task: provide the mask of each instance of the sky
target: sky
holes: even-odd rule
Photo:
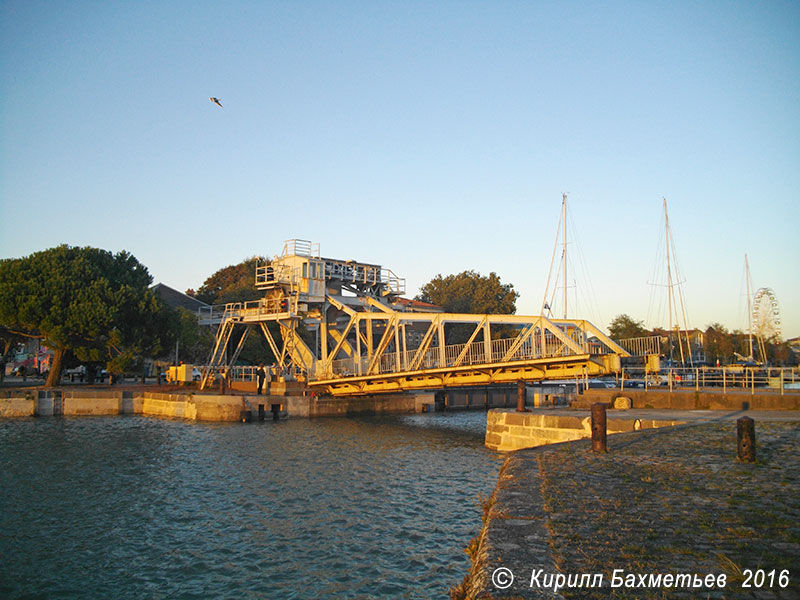
[[[557,233],[563,194],[567,194],[567,313],[606,326],[621,312],[652,326],[667,326],[665,263],[664,198],[677,261],[688,326],[704,328],[713,321],[742,331],[748,329],[744,258],[747,253],[753,289],[771,287],[779,303],[784,339],[800,335],[800,2],[409,2],[0,1],[0,258],[20,257],[61,244],[128,251],[148,268],[155,281],[182,290],[199,288],[214,271],[252,256],[280,254],[285,239],[298,238],[320,243],[322,256],[381,264],[405,279],[408,297],[434,277],[468,270],[497,274],[518,291],[517,313],[540,314]]]

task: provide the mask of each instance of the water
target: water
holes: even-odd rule
[[[501,457],[483,447],[485,413],[460,413],[350,419],[301,419],[253,424],[206,424],[144,417],[44,418],[0,422],[0,597],[74,598],[447,598],[447,588],[459,582],[470,568],[464,548],[481,527],[478,497],[492,493]]]

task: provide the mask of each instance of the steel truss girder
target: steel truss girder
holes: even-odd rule
[[[438,369],[326,380],[309,381],[308,385],[322,393],[334,396],[348,396],[392,392],[399,392],[447,387],[480,386],[501,383],[513,383],[520,380],[531,381],[540,381],[546,379],[573,379],[577,377],[592,377],[606,374],[619,365],[618,355],[607,355],[600,357],[583,355],[566,358],[557,358],[541,359],[535,362],[497,364],[445,369]]]
[[[336,346],[327,356],[320,357],[321,365],[319,376],[333,375],[332,366],[345,344],[346,337],[354,330],[359,333],[356,337],[357,345],[367,342],[361,330],[363,323],[369,333],[375,321],[386,328],[379,344],[373,348],[367,344],[368,358],[368,368],[366,374],[375,374],[378,362],[385,354],[393,338],[398,339],[403,325],[420,324],[428,325],[418,347],[410,351],[414,354],[408,361],[404,370],[415,371],[419,368],[426,353],[433,347],[443,352],[445,348],[444,327],[450,324],[471,324],[475,326],[469,338],[452,366],[457,366],[462,363],[480,333],[484,334],[485,363],[497,362],[488,352],[491,341],[491,326],[516,326],[521,328],[510,347],[505,350],[500,362],[509,361],[526,342],[535,343],[534,334],[539,333],[543,339],[546,335],[560,344],[551,354],[576,355],[587,353],[586,339],[589,334],[595,337],[611,352],[625,357],[629,354],[590,323],[582,320],[562,320],[516,315],[481,315],[450,313],[418,313],[389,311],[375,312],[367,311],[361,312],[347,309],[348,321],[335,338]],[[399,352],[399,345],[395,344],[394,352]],[[358,351],[358,358],[363,358]]]
[[[397,312],[370,298],[362,299],[364,310],[354,310],[329,296],[325,311],[326,332],[335,342],[332,352],[325,353],[328,347],[326,338],[315,375],[307,383],[333,395],[351,395],[455,385],[479,385],[515,381],[521,378],[530,380],[604,375],[619,369],[619,357],[629,354],[586,320],[552,319],[540,316]],[[466,324],[474,326],[466,343],[461,348],[445,345],[445,327],[454,324]],[[424,333],[418,346],[410,351],[405,348],[405,327],[415,325]],[[512,326],[518,329],[516,337],[499,340],[491,340],[492,326]],[[327,305],[337,308],[347,320],[335,329],[327,328]],[[593,336],[607,354],[594,354],[588,342]],[[375,325],[384,328],[377,344],[372,343],[372,332]],[[344,372],[335,370],[335,362],[350,365]],[[499,342],[506,344],[500,355],[492,348]],[[459,353],[454,359],[447,359],[447,351]],[[347,345],[347,337],[355,336],[355,343]],[[348,358],[337,360],[343,350],[347,352]],[[475,364],[476,355],[481,358],[481,364]],[[484,340],[476,341],[482,333]]]

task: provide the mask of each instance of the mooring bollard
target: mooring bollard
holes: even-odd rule
[[[591,418],[592,452],[607,452],[607,426],[606,405],[603,403],[594,403],[591,407]]]
[[[738,452],[738,459],[742,462],[756,462],[755,435],[754,419],[745,416],[738,419],[737,424]]]
[[[516,412],[527,412],[525,407],[526,399],[526,385],[524,380],[519,380],[517,386],[517,405]]]
[[[265,419],[265,405],[263,404],[258,404],[258,420],[260,421],[264,421]]]
[[[280,412],[281,406],[280,404],[271,404],[271,410],[273,418],[273,421],[278,421],[280,416]]]

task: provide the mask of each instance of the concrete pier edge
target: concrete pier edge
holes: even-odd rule
[[[557,529],[571,518],[578,528],[587,526],[581,507],[593,507],[599,490],[605,503],[613,497],[625,500],[623,523],[636,524],[624,539],[640,540],[639,522],[646,521],[659,532],[664,515],[628,500],[635,497],[649,497],[655,481],[650,478],[670,465],[679,480],[698,484],[688,493],[663,487],[666,497],[656,502],[675,506],[678,516],[690,506],[701,516],[716,499],[747,526],[755,514],[784,505],[800,491],[800,466],[793,460],[800,448],[800,412],[766,410],[750,412],[756,422],[758,444],[766,446],[766,457],[747,467],[736,460],[736,420],[743,412],[706,414],[671,427],[623,432],[609,438],[609,453],[601,456],[591,452],[590,439],[560,442],[508,452],[499,471],[497,485],[485,505],[482,529],[467,549],[472,564],[462,583],[450,589],[450,600],[514,600],[532,598],[564,598],[563,593],[530,584],[533,572],[543,574],[597,572],[575,558],[583,552],[572,548],[572,540],[556,539]],[[689,571],[699,572],[710,567],[729,576],[730,588],[716,593],[703,592],[703,597],[752,597],[734,587],[739,584],[733,563],[713,562],[734,552],[736,540],[716,539],[714,528],[693,527],[692,517],[677,525],[678,533],[656,538],[649,548],[648,562],[626,564],[618,557],[622,549],[603,545],[621,534],[612,523],[596,530],[600,555],[610,552],[620,562],[613,567],[652,569],[660,562],[662,572]],[[545,466],[553,455],[564,461],[583,460],[600,468],[590,486],[571,481],[567,495],[576,515],[565,517],[564,506],[551,506],[553,489],[545,489],[560,472]],[[772,542],[776,530],[787,529],[778,521],[762,524],[774,528],[759,542],[768,556],[769,568],[780,569],[800,558],[800,545],[784,540]],[[782,473],[782,499],[775,501],[776,489],[768,473],[777,469]],[[779,597],[791,597],[800,590],[800,585],[793,570],[790,590],[772,590]],[[728,500],[737,489],[742,497],[753,498],[751,505],[740,508]],[[740,478],[749,481],[753,473],[762,478],[743,494]],[[662,546],[685,544],[663,559]],[[572,591],[568,597],[594,597],[592,590]],[[602,596],[607,595],[611,569],[605,569]],[[553,553],[553,546],[571,550],[558,561]],[[621,597],[640,597],[641,590],[621,590]],[[720,480],[710,492],[706,490],[710,473]],[[613,473],[604,474],[602,465],[613,465]],[[629,476],[624,485],[618,477],[621,472]],[[664,590],[647,590],[654,598]],[[509,572],[513,574],[513,581],[506,587]],[[744,566],[754,568],[744,559],[738,559]],[[701,556],[707,563],[694,562]],[[497,579],[498,572],[507,579]]]

